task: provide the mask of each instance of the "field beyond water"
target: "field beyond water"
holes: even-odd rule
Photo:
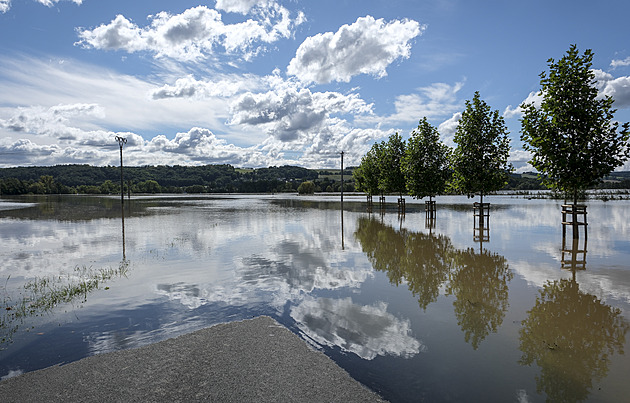
[[[356,379],[391,402],[424,401],[624,401],[630,393],[627,377],[630,371],[630,200],[588,201],[588,233],[573,242],[570,228],[564,241],[559,200],[490,196],[490,221],[481,229],[473,218],[472,199],[460,196],[438,197],[436,221],[426,220],[423,201],[407,200],[407,213],[400,217],[393,196],[382,212],[376,204],[369,214],[362,196],[345,196],[342,210],[338,196],[301,197],[289,195],[135,196],[122,207],[118,197],[65,195],[0,198],[0,377],[4,378],[97,354],[142,346],[217,324],[268,314],[330,357]]]

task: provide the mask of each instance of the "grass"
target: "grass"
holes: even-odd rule
[[[86,302],[89,293],[99,288],[105,283],[115,277],[127,277],[129,262],[123,261],[118,268],[103,268],[95,270],[90,267],[82,267],[76,266],[72,272],[55,276],[38,277],[25,283],[20,290],[18,297],[13,300],[7,291],[7,286],[11,276],[6,279],[4,287],[4,296],[0,306],[0,344],[11,341],[11,337],[27,317],[40,316],[51,311],[59,305],[78,301],[82,303]]]

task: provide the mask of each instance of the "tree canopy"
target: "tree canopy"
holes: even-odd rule
[[[379,192],[379,179],[381,174],[379,162],[382,151],[381,143],[375,143],[371,148],[366,155],[362,157],[359,167],[353,171],[353,176],[355,180],[355,184],[356,190],[364,192],[371,196]]]
[[[388,192],[397,193],[401,196],[405,191],[406,185],[404,176],[402,170],[402,161],[405,151],[405,143],[399,133],[392,134],[386,143],[382,143],[382,152],[380,162],[380,170],[381,174],[379,180],[379,185],[384,192]]]
[[[533,103],[521,105],[524,112],[522,120],[521,139],[524,143],[524,149],[532,153],[531,164],[541,175],[545,184],[549,187],[571,194],[575,205],[579,193],[589,187],[594,185],[603,177],[625,162],[630,156],[628,144],[629,132],[629,123],[624,123],[620,131],[618,123],[612,121],[615,111],[612,107],[614,100],[609,96],[600,97],[596,86],[595,73],[591,69],[593,54],[589,48],[580,56],[576,45],[572,45],[563,57],[556,62],[553,58],[548,60],[549,73],[541,72],[540,77],[542,103],[538,107]]]
[[[412,131],[411,136],[407,143],[402,162],[402,168],[406,182],[407,191],[412,196],[421,199],[428,196],[430,199],[435,196],[444,192],[451,175],[450,170],[450,147],[440,142],[439,134],[436,128],[429,123],[426,117],[419,122],[418,128]]]
[[[504,120],[497,110],[492,111],[489,105],[480,98],[479,92],[475,92],[472,101],[466,101],[466,108],[458,125],[454,140],[457,145],[453,155],[453,184],[460,192],[468,194],[480,194],[482,203],[484,194],[501,189],[506,183],[512,167],[508,162],[510,147],[508,133]]]

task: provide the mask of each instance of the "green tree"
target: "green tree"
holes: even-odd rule
[[[466,107],[456,131],[454,140],[457,145],[453,155],[453,183],[458,190],[469,195],[479,194],[483,204],[483,196],[487,193],[501,189],[507,182],[508,175],[512,168],[508,161],[510,147],[508,133],[503,119],[497,110],[492,111],[489,105],[480,98],[480,93],[476,91],[472,101],[466,101]]]
[[[614,100],[609,96],[599,97],[594,73],[591,69],[593,54],[589,48],[580,56],[576,45],[572,45],[563,58],[556,62],[552,59],[548,59],[549,73],[541,72],[540,78],[542,102],[539,108],[533,103],[521,105],[523,111],[521,136],[525,150],[532,152],[531,164],[539,172],[546,186],[568,193],[576,205],[579,193],[588,187],[596,184],[600,179],[625,162],[630,156],[628,144],[629,132],[629,123],[625,123],[619,132],[619,124],[612,121],[615,111],[612,107]]]
[[[161,188],[157,181],[151,180],[146,180],[146,181],[139,183],[138,182],[137,189],[138,189],[140,193],[159,193],[161,190]]]
[[[419,123],[418,128],[414,129],[407,143],[402,162],[402,169],[406,182],[406,187],[409,194],[419,199],[426,197],[432,198],[445,190],[447,182],[451,176],[449,167],[451,150],[448,146],[440,142],[439,134],[436,128],[429,123],[425,117]]]
[[[314,182],[310,181],[304,181],[299,185],[297,190],[300,195],[305,194],[313,194],[315,191],[315,186]]]
[[[379,177],[379,187],[385,192],[398,193],[401,199],[406,187],[405,178],[402,169],[402,160],[405,153],[405,143],[399,134],[395,133],[389,137],[387,143],[382,143],[382,150],[379,161],[381,175]]]
[[[53,193],[53,189],[55,188],[55,183],[52,175],[43,175],[39,177],[39,181],[42,185],[44,189],[44,194],[49,194]]]
[[[353,171],[353,175],[356,185],[356,190],[364,192],[371,196],[378,193],[379,189],[380,168],[379,159],[382,151],[382,147],[380,143],[375,143],[365,156],[362,158],[360,166]]]
[[[102,194],[107,194],[118,193],[119,189],[119,186],[115,185],[111,180],[106,180],[106,181],[102,183],[99,187]]]

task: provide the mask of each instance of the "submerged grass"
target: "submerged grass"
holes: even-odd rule
[[[0,345],[11,341],[12,336],[27,317],[39,316],[50,312],[59,305],[78,301],[82,303],[86,302],[89,293],[99,288],[104,283],[116,277],[126,277],[129,269],[129,261],[123,260],[118,268],[103,268],[95,270],[90,267],[82,267],[76,266],[72,272],[55,276],[38,277],[29,281],[21,287],[17,297],[12,299],[7,290],[10,275],[5,283],[0,315]]]

